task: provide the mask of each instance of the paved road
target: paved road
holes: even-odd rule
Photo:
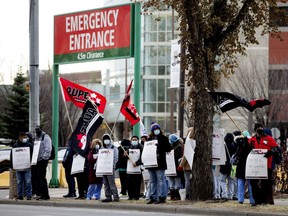
[[[90,215],[94,215],[117,216],[136,216],[134,215],[141,216],[175,216],[175,213],[171,214],[172,213],[149,212],[144,212],[133,210],[116,210],[94,209],[74,208],[68,207],[70,208],[64,207],[53,207],[24,205],[20,205],[15,208],[11,208],[11,205],[0,204],[0,208],[1,210],[0,215],[7,216],[69,216]],[[188,214],[191,216],[197,216],[197,214]],[[177,216],[185,216],[182,214],[177,214]],[[187,216],[187,214],[184,215]]]

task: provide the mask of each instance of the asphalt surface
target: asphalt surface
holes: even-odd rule
[[[173,214],[182,214],[207,215],[256,215],[268,216],[273,215],[288,215],[288,197],[275,198],[275,205],[269,205],[252,207],[248,204],[248,200],[245,200],[245,203],[241,205],[237,201],[219,202],[210,201],[204,202],[178,201],[171,201],[168,199],[166,204],[153,204],[147,205],[145,199],[143,198],[138,201],[127,201],[128,196],[120,197],[120,202],[102,203],[101,201],[91,200],[77,200],[73,198],[63,198],[63,195],[67,193],[67,188],[49,188],[49,191],[51,199],[48,201],[38,201],[34,196],[32,200],[18,200],[8,199],[9,191],[8,189],[0,189],[0,204],[23,205],[51,206],[58,207],[94,208],[110,210],[110,209],[117,210],[133,210],[149,212],[157,212]],[[104,191],[102,190],[101,200],[104,198]]]

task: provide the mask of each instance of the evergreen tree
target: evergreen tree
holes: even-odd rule
[[[4,111],[1,115],[3,129],[2,133],[2,137],[9,138],[16,140],[18,137],[19,132],[25,132],[29,130],[29,91],[25,87],[25,81],[28,79],[24,75],[21,66],[14,80],[14,84],[13,84],[10,95],[8,95],[7,102],[4,106],[5,107]]]

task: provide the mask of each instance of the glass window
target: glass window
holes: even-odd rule
[[[145,33],[144,36],[144,41],[147,42],[157,42],[157,33]]]
[[[147,79],[143,81],[144,83],[144,91],[145,101],[156,101],[156,96],[157,92],[156,87],[156,80],[154,79]]]
[[[162,31],[166,31],[166,16],[162,16],[161,18],[160,16],[160,21],[158,21],[159,23],[159,29],[157,30]]]
[[[166,91],[165,80],[163,79],[158,79],[158,101],[165,101],[165,95]]]
[[[165,112],[165,103],[158,103],[158,112],[163,112],[161,113]]]
[[[157,67],[155,66],[144,66],[144,75],[157,75]]]
[[[145,32],[150,31],[157,31],[157,22],[155,21],[156,17],[155,15],[146,15],[144,16],[145,18],[145,23],[144,27],[145,25],[144,30]]]
[[[165,57],[166,53],[165,50],[165,46],[159,46],[158,49],[158,64],[165,64],[166,56]]]
[[[165,39],[166,33],[164,32],[159,32],[158,35],[158,41],[161,42],[165,42],[166,40]]]
[[[166,46],[166,64],[169,64],[170,66],[171,60],[171,47],[170,46]]]
[[[157,112],[156,107],[156,103],[144,103],[144,112]]]
[[[165,66],[158,66],[158,75],[165,75],[166,74],[165,71]]]
[[[145,57],[144,60],[144,64],[156,64],[157,62],[157,47],[153,46],[145,46],[144,50],[145,54],[144,53]]]

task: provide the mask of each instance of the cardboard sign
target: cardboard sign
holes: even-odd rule
[[[189,133],[186,139],[184,147],[184,155],[186,159],[189,164],[191,170],[192,170],[194,157],[195,151],[194,152],[196,145],[196,140],[192,139],[189,138],[190,134],[191,133]]]
[[[16,148],[12,148],[12,152],[13,168],[15,170],[25,170],[30,168],[31,167],[30,158],[30,148],[28,147],[18,147]]]
[[[134,167],[132,164],[132,161],[135,162],[139,160],[140,158],[140,149],[129,149],[129,155],[130,159],[128,160],[127,161],[127,174],[141,174],[141,170],[140,168],[142,167],[138,166]]]
[[[31,165],[36,165],[37,163],[39,153],[41,141],[34,141],[34,144],[32,156]]]
[[[245,176],[246,174],[246,179],[267,179],[268,177],[267,162],[267,158],[263,156],[267,151],[267,149],[253,149],[249,154],[247,158],[246,165],[246,169]]]
[[[145,142],[142,154],[142,161],[145,168],[152,167],[158,167],[157,158],[157,153],[156,155],[157,148],[156,144],[158,144],[158,142],[157,140],[153,140],[151,141]]]
[[[78,154],[79,155],[74,155],[73,158],[72,166],[71,171],[71,175],[73,174],[80,173],[84,172],[85,158]]]
[[[114,150],[112,149],[100,149],[98,155],[96,170],[96,176],[111,175],[113,175],[113,166]]]
[[[168,176],[175,176],[177,175],[176,170],[176,166],[174,156],[174,150],[170,150],[172,151],[166,153],[166,160],[167,166],[167,170],[165,170],[165,175]]]
[[[224,129],[218,128],[213,128],[212,148],[212,159],[215,160],[220,160],[222,155],[222,148],[224,148]]]

